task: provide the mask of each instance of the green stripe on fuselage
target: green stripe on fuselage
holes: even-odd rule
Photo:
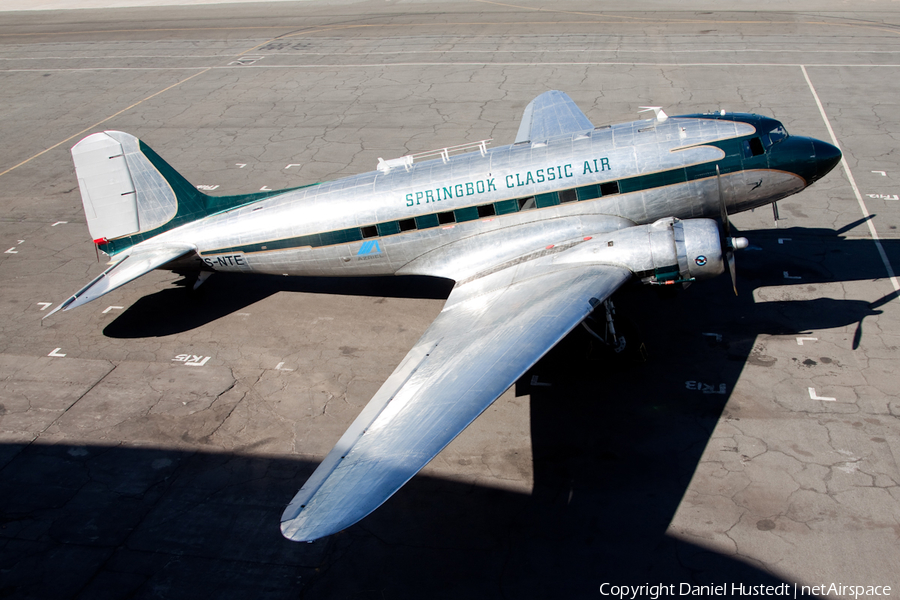
[[[177,201],[177,212],[171,220],[156,228],[111,240],[106,243],[99,244],[99,249],[111,256],[126,250],[132,246],[160,234],[193,221],[240,207],[277,195],[318,184],[313,184],[278,190],[257,192],[249,194],[222,196],[209,196],[199,191],[149,147],[140,141],[140,150],[167,181],[175,194]]]
[[[619,186],[619,194],[636,192],[715,177],[717,163],[722,175],[747,169],[768,169],[767,154],[747,159],[743,157],[742,143],[746,137],[703,144],[719,148],[725,153],[725,157],[717,161],[615,180]],[[362,241],[363,237],[359,227],[344,229],[249,244],[245,244],[205,251],[205,255],[228,253],[245,253],[266,252],[306,247],[322,247]],[[456,224],[478,219],[478,205],[440,212],[454,212]],[[515,199],[494,201],[495,215],[499,216],[520,212]],[[377,238],[405,233],[400,230],[397,220],[376,223],[379,234]],[[537,207],[541,208],[559,205],[558,195],[559,191],[539,195]],[[599,184],[578,187],[580,202],[600,198],[594,190]],[[418,227],[410,231],[425,229],[421,224],[437,218],[437,213],[415,216]],[[592,191],[582,196],[582,189]]]

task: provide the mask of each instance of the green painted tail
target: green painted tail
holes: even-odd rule
[[[117,131],[109,131],[90,135],[73,146],[72,152],[88,226],[92,237],[100,250],[111,256],[119,253],[142,241],[196,220],[289,191],[285,190],[264,191],[251,194],[224,196],[210,196],[201,192],[146,145],[133,135]]]

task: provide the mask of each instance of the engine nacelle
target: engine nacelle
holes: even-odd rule
[[[721,274],[725,269],[718,225],[712,219],[696,219],[680,220],[669,216],[652,224],[632,227],[612,232],[597,235],[560,256],[560,262],[594,262],[619,265],[628,268],[645,283],[663,285],[707,279]]]

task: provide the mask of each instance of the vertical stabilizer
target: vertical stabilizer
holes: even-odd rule
[[[171,220],[177,213],[178,203],[175,193],[167,180],[145,155],[137,138],[129,134],[115,131],[91,134],[71,148],[89,231],[94,240],[109,240],[141,232],[153,230]]]

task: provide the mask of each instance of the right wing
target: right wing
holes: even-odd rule
[[[286,538],[308,542],[340,531],[371,513],[420,470],[541,357],[632,275],[627,268],[607,265],[557,264],[548,256],[497,271],[455,287],[438,317],[392,374],[283,512],[281,528]]]
[[[514,143],[520,143],[530,141],[544,141],[551,137],[566,134],[593,130],[595,126],[568,95],[560,91],[548,91],[538,96],[527,105]]]

